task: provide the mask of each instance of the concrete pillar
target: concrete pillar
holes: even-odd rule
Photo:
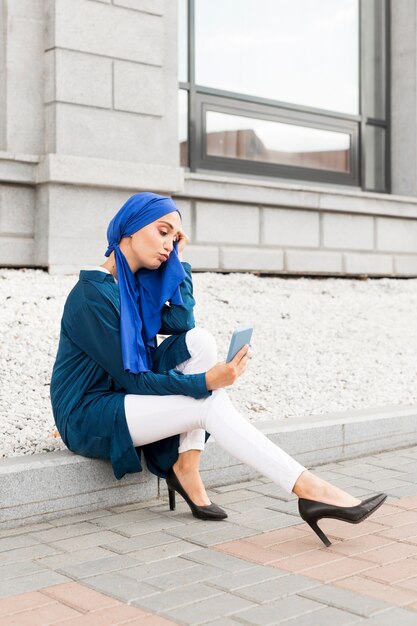
[[[401,2],[391,1],[391,151],[392,193],[407,196],[417,196],[417,34],[416,29],[417,7],[417,0],[401,0]]]

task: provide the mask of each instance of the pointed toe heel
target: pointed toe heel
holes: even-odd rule
[[[218,520],[222,520],[228,517],[226,512],[220,507],[213,503],[209,505],[200,506],[195,504],[190,498],[182,486],[175,473],[171,467],[168,473],[166,479],[168,489],[170,510],[175,510],[175,492],[178,492],[182,496],[189,506],[193,516],[199,519],[216,521]]]
[[[308,524],[321,540],[327,548],[332,543],[318,526],[317,523],[320,519],[335,519],[356,524],[365,520],[381,506],[387,498],[386,494],[381,493],[364,500],[358,505],[351,507],[341,507],[317,501],[300,498],[298,502],[299,513],[302,519]]]

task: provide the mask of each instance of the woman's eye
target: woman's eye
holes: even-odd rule
[[[160,234],[163,236],[166,236],[168,233],[169,232],[161,231],[160,230]]]

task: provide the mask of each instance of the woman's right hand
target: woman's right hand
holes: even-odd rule
[[[246,343],[229,363],[223,362],[218,363],[206,372],[206,385],[208,390],[213,390],[228,386],[233,385],[237,379],[245,371],[250,357],[248,353],[249,347]]]

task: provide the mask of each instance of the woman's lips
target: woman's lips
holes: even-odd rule
[[[160,258],[161,256],[164,260],[164,261],[168,260],[168,255],[162,254],[160,254]]]

